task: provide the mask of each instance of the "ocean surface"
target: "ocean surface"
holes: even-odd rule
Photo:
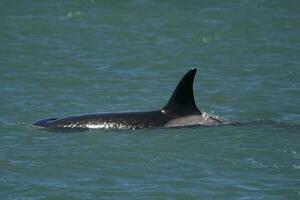
[[[140,0],[116,1],[79,0],[73,1],[1,0],[0,8],[0,199],[11,200],[119,199],[246,200],[268,199],[273,200],[300,200],[300,2],[289,0],[262,1],[258,0],[217,1],[162,1]],[[98,130],[70,133],[45,131],[31,126],[34,121],[50,117],[63,117],[76,114],[91,113],[156,110],[166,103],[182,75],[192,67],[197,68],[194,91],[197,104],[201,110],[227,120],[240,122],[239,126],[196,127],[172,129],[120,130]]]

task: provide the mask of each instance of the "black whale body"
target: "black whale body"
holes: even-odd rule
[[[55,118],[44,119],[33,123],[33,125],[50,129],[59,129],[70,130],[76,129],[80,130],[95,129],[106,129],[110,128],[123,129],[158,128],[179,127],[193,125],[217,125],[225,123],[222,120],[208,116],[206,113],[202,113],[197,107],[195,103],[193,91],[193,83],[196,71],[196,69],[191,69],[181,79],[167,104],[161,109],[153,111],[139,112],[110,113],[96,114],[88,114],[68,117],[59,119]]]

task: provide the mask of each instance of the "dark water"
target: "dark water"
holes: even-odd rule
[[[237,199],[241,200],[256,199],[300,199],[300,140],[299,136],[300,116],[299,102],[300,98],[300,1],[174,1],[170,2],[152,1],[38,1],[0,1],[0,104],[0,199],[215,199]],[[180,77],[191,67],[199,68],[195,83],[195,94],[198,107],[207,112],[241,124],[234,126],[222,126],[210,128],[153,129],[149,130],[98,130],[71,134],[43,131],[30,126],[33,121],[49,117],[59,117],[84,113],[148,110],[158,109],[165,104]]]

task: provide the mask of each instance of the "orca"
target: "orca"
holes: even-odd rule
[[[59,119],[57,118],[50,118],[41,120],[32,124],[36,126],[51,129],[73,129],[77,130],[100,129],[132,129],[155,128],[165,128],[180,127],[198,125],[203,125],[207,126],[224,124],[225,122],[217,117],[210,116],[204,112],[201,112],[196,105],[194,97],[193,86],[194,78],[197,70],[193,68],[186,73],[182,78],[175,89],[171,97],[165,106],[158,110],[142,112],[129,112],[113,113],[91,114],[78,115]]]

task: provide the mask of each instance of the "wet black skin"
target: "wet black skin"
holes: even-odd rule
[[[103,126],[103,128],[120,128],[131,129],[152,128],[163,127],[163,125],[173,118],[162,113],[160,109],[159,111],[140,112],[114,113],[91,114],[72,116],[61,119],[51,119],[34,123],[34,125],[49,128],[57,128],[72,129],[76,128],[81,129],[89,129],[86,124],[97,126]]]
[[[172,120],[184,117],[193,115],[197,115],[201,116],[201,111],[197,107],[194,100],[193,87],[193,83],[196,71],[196,69],[191,69],[181,79],[171,97],[166,105],[162,109],[153,111],[139,112],[110,113],[96,114],[89,114],[73,116],[68,117],[60,119],[54,118],[46,119],[35,122],[33,125],[46,128],[53,129],[81,129],[81,130],[93,128],[122,128],[129,129],[152,128],[158,128],[163,127]],[[219,120],[220,124],[222,122]]]

